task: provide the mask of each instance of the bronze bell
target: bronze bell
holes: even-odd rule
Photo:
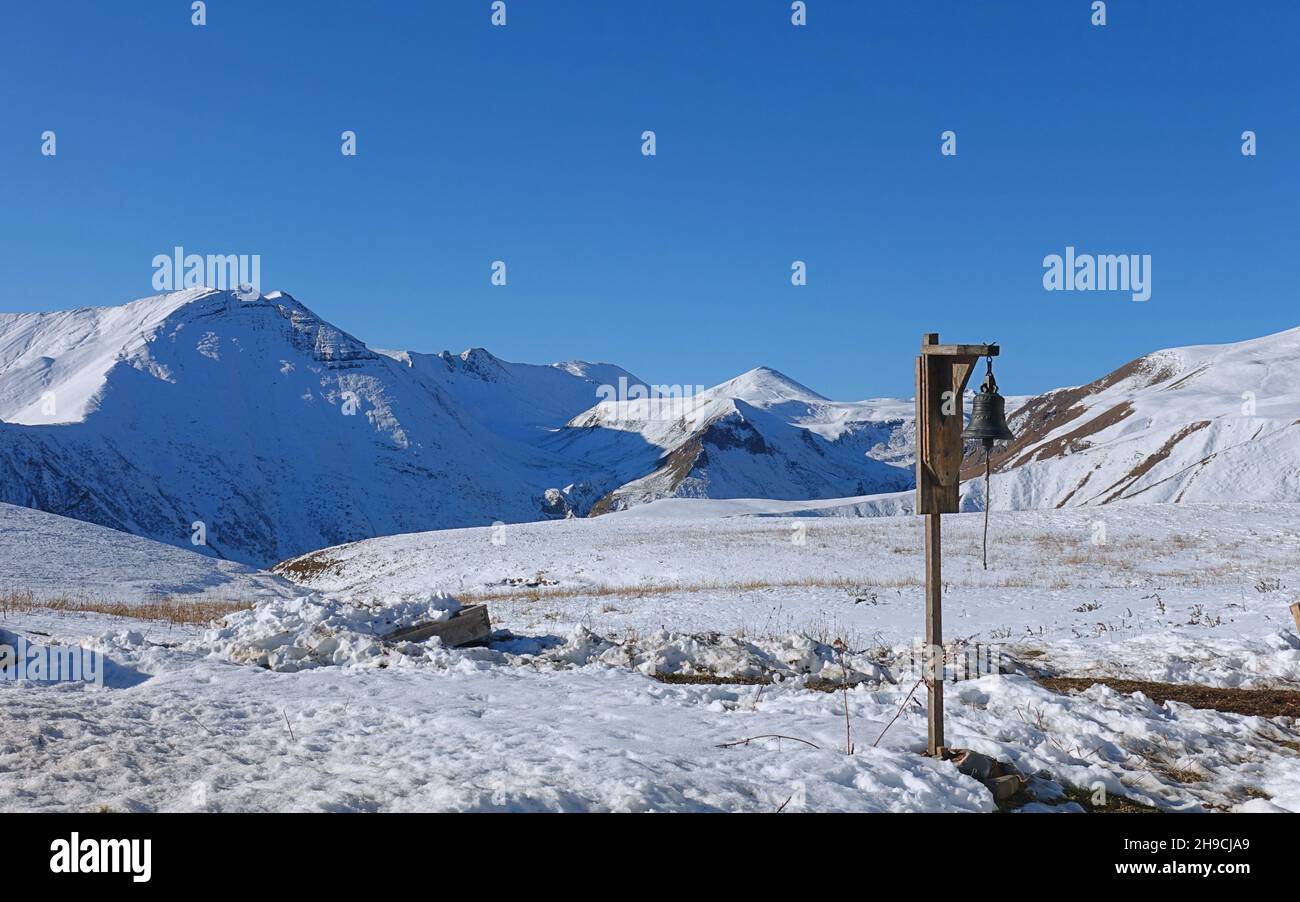
[[[962,439],[980,439],[986,449],[991,448],[994,442],[1013,440],[1014,436],[1009,429],[1005,417],[1005,400],[998,392],[998,388],[992,372],[992,362],[990,358],[987,372],[979,393],[974,397],[970,419],[962,434]]]

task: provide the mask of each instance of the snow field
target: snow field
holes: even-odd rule
[[[844,693],[812,691],[792,680],[759,685],[664,685],[642,672],[582,652],[583,635],[568,642],[575,663],[566,664],[561,653],[541,662],[497,648],[437,651],[423,666],[328,666],[288,673],[235,663],[214,652],[200,630],[161,645],[145,630],[103,634],[97,642],[122,666],[148,676],[130,690],[5,686],[0,692],[5,727],[0,742],[0,808],[23,810],[600,810],[838,811],[993,810],[989,792],[950,765],[925,759],[924,694],[904,685],[857,686],[846,693],[856,753],[845,755]],[[1098,687],[1077,695],[1055,694],[1021,676],[989,676],[949,687],[947,711],[950,742],[1006,759],[1034,778],[1039,808],[1074,810],[1063,785],[1108,791],[1169,809],[1300,809],[1300,759],[1290,727],[1274,721],[1153,703]],[[32,626],[67,635],[98,626],[88,614],[34,621]],[[806,741],[767,739],[725,749],[719,745],[765,734],[780,734]],[[870,746],[897,714],[876,749]]]
[[[707,507],[673,502],[597,519],[507,527],[504,544],[494,544],[490,529],[394,536],[321,551],[300,597],[272,600],[207,629],[99,615],[29,611],[3,620],[7,632],[36,642],[89,644],[114,664],[107,686],[0,684],[0,807],[15,810],[248,810],[991,811],[994,803],[984,786],[924,756],[926,695],[905,663],[921,621],[918,531],[914,517],[876,519],[706,516]],[[989,572],[978,566],[978,516],[945,517],[945,633],[956,641],[994,645],[1017,668],[1235,686],[1300,684],[1300,647],[1286,609],[1296,537],[1291,505],[1128,506],[994,515]],[[1169,810],[1300,810],[1300,736],[1293,722],[1154,703],[1097,686],[1078,694],[1057,694],[1021,675],[1003,673],[948,685],[948,742],[999,757],[1032,778],[1033,810],[1074,810],[1098,789]],[[436,643],[380,645],[375,632],[450,613],[456,603],[487,600],[498,632],[488,648],[446,649]],[[745,680],[725,685],[661,682],[665,673]],[[818,690],[845,680],[854,754],[845,754],[845,693]],[[829,642],[847,641],[846,674]],[[1093,544],[1098,521],[1105,523],[1105,542]]]

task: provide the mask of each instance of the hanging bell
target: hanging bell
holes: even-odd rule
[[[994,442],[1013,440],[1014,436],[1009,429],[1005,417],[1005,400],[998,392],[998,388],[992,372],[991,357],[988,361],[988,369],[979,393],[974,398],[970,420],[961,435],[963,439],[980,439],[986,449],[991,448]]]

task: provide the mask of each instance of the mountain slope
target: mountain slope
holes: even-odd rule
[[[526,441],[537,439],[542,432],[554,429],[579,411],[589,408],[598,398],[601,385],[617,386],[621,377],[631,384],[640,384],[640,379],[614,364],[575,362],[547,365],[513,363],[501,360],[482,348],[472,348],[458,355],[444,351],[436,355],[401,351],[377,351],[407,366],[417,380],[435,390],[445,391],[455,397],[465,410],[494,432],[515,439]]]
[[[7,504],[0,504],[0,592],[32,593],[35,597],[132,603],[170,599],[182,602],[211,600],[225,602],[251,602],[277,597],[292,598],[303,592],[283,578],[236,563],[193,554],[180,549],[92,524]]]
[[[1168,349],[1148,354],[1087,385],[1050,392],[1026,402],[1008,420],[1018,438],[994,456],[993,505],[1020,508],[1102,504],[1124,500],[1148,502],[1300,501],[1300,328],[1248,341]],[[972,484],[971,503],[982,504],[982,486]],[[964,476],[975,476],[974,466]]]
[[[546,487],[568,475],[563,461],[494,431],[441,384],[324,322],[288,295],[275,293],[251,302],[217,291],[192,291],[146,299],[123,307],[0,317],[0,410],[8,422],[0,425],[0,501],[30,506],[191,548],[200,522],[207,553],[265,565],[322,545],[393,532],[541,518]],[[571,416],[596,398],[589,379],[564,369],[543,367],[569,386],[568,402],[556,401],[561,414]],[[51,397],[56,413],[43,419],[39,411]]]
[[[145,348],[149,336],[174,312],[209,293],[205,288],[146,298],[116,307],[87,307],[47,313],[0,314],[0,420],[10,423],[33,425],[80,422],[97,407],[99,395],[104,387],[109,371],[121,360],[136,355]]]
[[[899,440],[910,428],[911,418],[903,415],[898,402],[832,402],[772,369],[759,368],[704,392],[686,397],[649,398],[604,402],[572,420],[555,441],[569,452],[608,459],[611,468],[630,477],[593,504],[592,512],[598,514],[668,497],[816,499],[892,491],[909,487],[914,477],[900,456]]]

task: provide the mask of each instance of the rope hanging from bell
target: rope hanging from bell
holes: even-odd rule
[[[987,549],[988,513],[990,502],[991,450],[994,442],[1013,440],[1014,436],[1009,429],[1005,417],[1005,400],[999,393],[992,366],[992,356],[988,356],[986,374],[979,392],[973,400],[971,418],[962,433],[963,440],[979,439],[982,443],[985,453],[985,481],[983,555],[984,570],[987,570]]]

